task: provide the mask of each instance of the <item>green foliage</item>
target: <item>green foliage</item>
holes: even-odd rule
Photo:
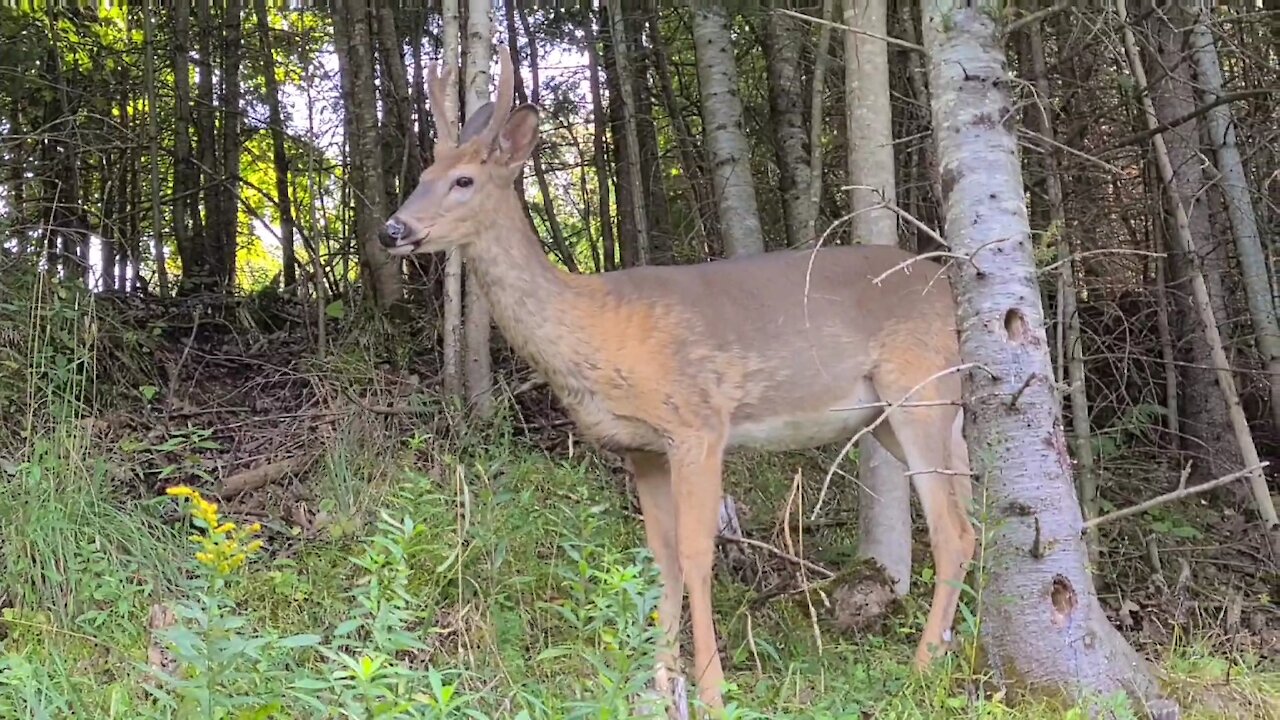
[[[505,405],[493,424],[475,424],[453,439],[434,435],[444,423],[416,425],[404,434],[380,417],[355,415],[326,437],[306,489],[327,521],[309,532],[275,524],[257,548],[258,527],[228,524],[225,510],[180,489],[192,530],[181,533],[158,519],[174,500],[137,501],[139,465],[157,468],[148,483],[206,479],[197,457],[217,441],[206,427],[176,428],[118,445],[94,440],[81,392],[98,353],[72,328],[105,321],[73,295],[14,308],[7,317],[33,323],[20,355],[9,355],[30,382],[13,401],[39,404],[41,418],[0,466],[1,568],[9,607],[0,614],[0,718],[469,718],[631,718],[652,677],[657,636],[651,617],[658,598],[656,575],[625,499],[590,455],[553,459],[513,436]],[[739,584],[719,583],[716,614],[728,659],[728,717],[831,720],[870,715],[899,718],[1057,718],[1072,715],[991,695],[965,650],[928,675],[913,674],[908,663],[923,617],[923,603],[910,597],[897,625],[880,634],[848,639],[814,626],[804,601],[779,599],[758,606]],[[1276,696],[1274,674],[1253,664],[1185,651],[1166,666],[1204,686],[1229,675],[1261,709]],[[730,462],[730,485],[749,473],[754,481],[742,487],[747,506],[777,507],[797,458],[777,455]],[[308,371],[356,388],[371,381],[368,355],[384,349],[354,342]],[[847,550],[848,530],[807,533],[806,553],[834,565]],[[977,635],[975,590],[966,587],[958,635],[966,649]],[[146,384],[133,379],[118,398],[140,405]],[[152,627],[148,619],[157,606],[173,611],[173,624]],[[448,404],[425,396],[413,402],[453,413]],[[924,564],[916,587],[927,588],[932,570]]]

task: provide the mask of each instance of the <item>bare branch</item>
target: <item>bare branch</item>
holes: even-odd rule
[[[827,26],[844,31],[877,39],[887,43],[925,54],[924,48],[920,45],[889,36],[881,35],[827,20],[785,9],[778,9],[777,12],[815,24]]]
[[[1269,461],[1264,461],[1255,465],[1213,480],[1190,487],[1185,487],[1185,474],[1183,477],[1179,489],[1166,493],[1133,506],[1116,511],[1090,520],[1084,523],[1083,529],[1087,531],[1101,524],[1137,514],[1155,507],[1208,491],[1245,477],[1270,465]]]

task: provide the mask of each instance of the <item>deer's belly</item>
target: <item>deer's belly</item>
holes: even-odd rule
[[[878,408],[868,408],[852,410],[841,407],[828,410],[747,419],[734,423],[730,431],[729,446],[733,448],[745,448],[765,450],[788,450],[809,448],[847,440],[875,419],[882,411]]]

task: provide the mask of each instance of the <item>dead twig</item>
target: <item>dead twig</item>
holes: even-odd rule
[[[1268,466],[1270,462],[1264,461],[1258,464],[1238,471],[1219,478],[1190,487],[1181,487],[1177,490],[1172,491],[1127,508],[1124,508],[1090,520],[1084,523],[1083,528],[1086,531],[1105,523],[1140,513],[1152,508],[1211,490],[1247,476]]]
[[[980,363],[965,363],[936,372],[912,388],[897,401],[888,406],[881,415],[853,435],[846,443],[831,464],[825,477],[813,510],[810,514],[811,520],[816,518],[823,502],[831,480],[840,462],[856,444],[861,437],[873,431],[888,418],[889,414],[909,401],[911,397],[925,386],[941,377],[952,373],[975,369],[981,370],[994,378],[998,377],[990,369]]]
[[[341,391],[350,401],[364,411],[376,414],[392,416],[437,414],[440,409],[423,406],[395,405],[397,406],[371,405],[354,396],[345,386]]]
[[[776,547],[760,541],[744,537],[732,537],[718,534],[717,539],[722,541],[736,543],[760,549],[775,555],[780,558],[804,568],[821,576],[825,579],[835,578],[835,573],[819,565]]]
[[[218,493],[223,499],[248,491],[255,490],[275,482],[287,475],[299,472],[307,466],[316,455],[310,454],[302,454],[239,472],[225,479]]]

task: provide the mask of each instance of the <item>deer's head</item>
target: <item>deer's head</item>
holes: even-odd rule
[[[539,110],[530,103],[512,109],[514,80],[512,62],[505,46],[499,46],[500,70],[497,99],[471,113],[459,134],[455,117],[450,117],[448,98],[457,94],[453,66],[438,74],[433,63],[427,70],[428,93],[438,132],[434,163],[424,169],[413,192],[385,223],[379,234],[381,243],[392,256],[437,252],[464,245],[476,238],[479,231],[494,222],[492,206],[501,193],[514,193],[514,180],[531,154],[538,138]]]

